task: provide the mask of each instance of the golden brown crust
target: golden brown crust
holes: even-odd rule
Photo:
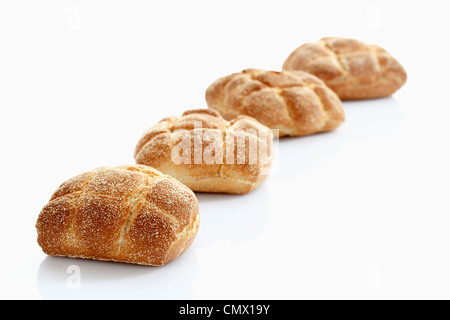
[[[241,116],[230,122],[226,121],[217,111],[210,109],[187,110],[181,117],[172,117],[164,119],[146,131],[137,144],[134,155],[137,163],[153,167],[177,179],[196,192],[205,192],[242,194],[250,192],[262,184],[268,174],[272,161],[272,134],[271,130],[250,117]],[[250,152],[250,146],[256,146],[256,155]],[[267,153],[259,152],[261,147],[267,146]],[[244,141],[244,147],[241,151],[239,141]]]
[[[176,180],[152,168],[140,165],[105,167],[81,174],[63,183],[55,192],[46,206],[42,209],[36,224],[38,243],[46,254],[50,255],[132,263],[147,265],[163,265],[171,261],[183,253],[196,236],[199,223],[199,209],[198,202],[193,192]]]
[[[298,70],[312,73],[320,78],[343,100],[366,99],[384,97],[392,95],[404,85],[407,79],[406,72],[399,62],[383,49],[378,46],[365,44],[359,40],[334,37],[326,37],[317,42],[304,44],[291,53],[284,63],[283,70]]]
[[[209,107],[218,111],[227,119],[232,119],[240,115],[245,115],[255,118],[263,124],[273,129],[279,129],[280,136],[302,136],[336,129],[345,121],[345,114],[340,99],[318,78],[305,72],[293,72],[285,71],[279,72],[256,69],[246,69],[241,72],[222,77],[209,86],[206,92],[206,100]]]

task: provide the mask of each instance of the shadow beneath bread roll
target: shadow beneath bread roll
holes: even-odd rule
[[[340,156],[342,149],[346,143],[358,140],[363,141],[373,135],[388,136],[401,128],[404,122],[404,109],[393,97],[360,101],[348,101],[344,102],[344,107],[347,119],[343,126],[332,132],[320,133],[303,137],[293,137],[281,138],[279,142],[279,150],[278,159],[274,161],[275,173],[269,178],[276,180],[293,180],[301,177],[330,164]]]
[[[346,134],[349,138],[356,139],[362,139],[374,134],[381,134],[383,135],[392,133],[399,129],[403,125],[405,117],[403,107],[392,97],[388,97],[386,98],[381,98],[368,100],[354,101],[347,101],[343,102],[344,108],[346,112],[347,118],[346,122],[350,124],[345,128]]]
[[[323,167],[334,161],[340,154],[345,141],[345,127],[332,132],[322,133],[298,138],[294,137],[284,138],[280,139],[279,153],[277,161],[279,169],[269,178],[272,180],[283,180],[290,181],[297,180],[303,176],[309,174],[313,171]]]
[[[48,256],[41,262],[38,273],[36,287],[44,299],[150,299],[194,299],[193,283],[197,274],[197,260],[194,250],[187,250],[181,257],[163,267],[156,267],[131,264]]]
[[[262,186],[250,193],[245,195],[211,194],[213,193],[196,193],[197,198],[200,206],[201,218],[200,229],[195,241],[198,248],[205,248],[211,246],[220,241],[225,239],[235,243],[242,243],[250,240],[262,232],[265,228],[270,210],[270,194],[266,181]]]

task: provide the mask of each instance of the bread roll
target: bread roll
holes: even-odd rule
[[[46,254],[54,256],[61,256],[159,266],[168,263],[182,254],[190,245],[196,236],[199,225],[199,204],[193,192],[176,180],[152,168],[138,165],[115,167],[105,167],[81,174],[65,182],[58,188],[40,214],[36,224],[38,243]]]
[[[263,124],[271,128],[279,130],[280,137],[285,136],[303,136],[321,132],[334,130],[342,124],[345,119],[345,114],[340,100],[321,80],[314,76],[303,72],[293,72],[285,71],[279,72],[254,69],[248,69],[238,73],[232,74],[219,79],[209,86],[206,92],[206,100],[209,107],[218,111],[228,120],[232,119],[240,115],[245,115],[253,117]]]
[[[151,166],[176,178],[194,191],[199,192],[242,194],[248,193],[260,186],[267,176],[272,163],[272,142],[273,138],[271,130],[249,117],[239,117],[230,122],[226,121],[218,112],[210,109],[197,109],[184,112],[181,117],[170,117],[162,120],[157,124],[146,131],[136,146],[134,155],[137,163]]]
[[[407,79],[407,75],[402,65],[381,47],[374,45],[368,45],[358,40],[333,37],[327,37],[317,42],[304,44],[291,53],[283,65],[283,70],[298,70],[312,73],[320,78],[343,100],[366,99],[384,97],[392,95],[404,85]]]

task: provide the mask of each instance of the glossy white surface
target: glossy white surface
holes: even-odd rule
[[[448,75],[450,65],[443,35],[450,26],[442,2],[382,1],[350,1],[344,6],[334,1],[227,1],[196,1],[138,2],[86,1],[28,2],[26,6],[4,1],[0,5],[0,94],[2,150],[1,174],[2,216],[0,280],[0,299],[69,299],[86,298],[181,299],[448,298],[450,258],[448,254],[450,213],[448,198],[450,177]],[[34,225],[39,212],[58,185],[74,175],[100,166],[133,163],[133,148],[143,131],[165,116],[181,114],[185,109],[205,106],[204,90],[216,78],[251,66],[278,70],[286,56],[301,43],[317,40],[326,35],[349,36],[382,45],[403,63],[409,75],[408,84],[392,98],[344,103],[348,121],[334,132],[301,138],[287,138],[280,141],[274,171],[261,188],[246,196],[199,194],[201,221],[198,236],[190,249],[177,260],[162,268],[48,257],[37,246]]]

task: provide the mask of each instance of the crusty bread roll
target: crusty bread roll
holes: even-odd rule
[[[56,191],[40,213],[36,225],[38,236],[38,243],[48,255],[61,256],[159,266],[167,263],[178,257],[189,247],[196,235],[199,225],[199,204],[193,192],[176,180],[152,168],[138,165],[115,167],[105,167],[81,174],[63,183]]]
[[[206,92],[206,100],[209,107],[218,111],[228,120],[232,119],[240,115],[245,115],[253,117],[263,124],[274,129],[279,129],[279,136],[303,136],[333,130],[340,126],[345,119],[345,114],[340,100],[318,77],[302,72],[293,72],[285,71],[279,72],[256,69],[246,69],[241,72],[222,77],[209,86]]]
[[[249,117],[240,117],[230,122],[226,121],[218,112],[210,109],[197,109],[184,112],[181,117],[170,117],[162,120],[157,124],[146,131],[137,144],[134,155],[137,163],[151,166],[179,180],[194,191],[199,192],[242,194],[248,193],[261,185],[268,175],[272,162],[272,144],[273,136],[271,130]]]
[[[298,70],[311,73],[322,79],[343,100],[366,99],[390,96],[402,87],[408,78],[406,72],[400,63],[381,47],[374,45],[368,45],[358,40],[334,37],[327,37],[317,42],[304,44],[291,53],[283,65],[283,70]]]

